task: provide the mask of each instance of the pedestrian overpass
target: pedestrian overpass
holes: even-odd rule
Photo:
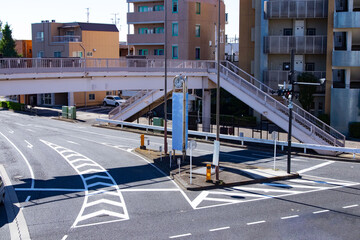
[[[134,59],[91,59],[55,58],[53,59],[0,59],[0,95],[16,95],[25,94],[69,92],[69,106],[73,101],[73,92],[118,90],[140,90],[139,94],[129,99],[128,103],[115,109],[108,117],[115,119],[125,120],[133,118],[151,104],[160,104],[164,95],[164,60]],[[222,62],[220,69],[220,86],[255,110],[286,131],[288,131],[288,109],[286,105],[272,97],[274,90],[265,85],[230,62]],[[345,137],[337,131],[298,106],[294,104],[293,113],[293,127],[292,136],[305,143],[345,147]],[[203,89],[203,93],[207,94],[205,90],[216,87],[217,81],[217,64],[213,61],[168,60],[168,94],[171,94],[173,77],[179,74],[188,75],[188,89]],[[210,109],[210,98],[205,96],[208,101],[203,101],[206,109]]]

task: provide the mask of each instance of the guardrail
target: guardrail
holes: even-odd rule
[[[337,147],[321,145],[312,144],[296,143],[292,143],[292,147],[297,148],[303,149],[305,154],[308,149],[316,150],[329,151],[341,153],[349,153],[353,154],[353,158],[355,159],[355,154],[360,154],[360,149],[355,148]],[[145,129],[147,133],[150,130],[164,131],[164,127],[133,123],[121,121],[105,119],[97,118],[96,121],[119,125],[123,128],[124,126],[137,127],[135,128]],[[247,142],[263,144],[274,145],[274,140],[261,139],[245,137],[228,135],[220,134],[220,139],[223,139],[241,142],[241,145],[244,145],[244,142]],[[201,132],[189,130],[188,133],[190,135],[203,137],[207,140],[210,138],[216,138],[216,133]],[[287,141],[277,141],[277,145],[280,146],[283,151],[285,146],[287,148],[288,142]],[[167,132],[172,132],[172,128],[167,127]]]

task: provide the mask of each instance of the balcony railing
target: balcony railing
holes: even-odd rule
[[[165,41],[164,40],[164,34],[160,34],[128,34],[128,37],[127,35],[129,45],[163,45]]]
[[[333,66],[344,67],[360,67],[360,51],[333,51],[332,58],[332,64]]]
[[[268,86],[273,89],[278,89],[278,85],[288,81],[289,71],[275,70],[266,70],[268,71],[264,71],[264,84]],[[305,73],[309,73],[313,75],[318,79],[327,77],[326,76],[326,71],[304,71]],[[316,91],[318,93],[324,93],[325,91],[325,86],[317,86]],[[296,72],[295,75],[295,79],[297,79],[298,75],[302,73],[300,72]]]
[[[133,12],[127,13],[127,23],[132,24],[136,24],[136,23],[140,24],[145,23],[163,23],[164,21],[164,11],[153,11],[149,12]]]
[[[265,1],[265,5],[264,9],[265,13],[265,18],[268,19],[291,18],[327,18],[328,14],[328,0],[315,0],[303,1],[305,0],[299,1],[290,0],[278,1],[269,1]]]
[[[68,42],[81,42],[81,36],[67,35],[63,36],[53,36],[53,42],[59,43]]]
[[[295,50],[295,54],[325,54],[326,52],[327,40],[327,36],[264,36],[264,53],[277,54],[289,54],[293,48]]]
[[[360,12],[334,12],[334,28],[360,28]]]

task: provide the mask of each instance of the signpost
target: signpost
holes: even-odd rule
[[[196,148],[197,146],[197,145],[196,141],[192,140],[189,142],[190,154],[190,184],[192,184],[192,150]]]
[[[276,166],[276,145],[278,134],[278,132],[274,131],[272,133],[272,138],[274,141],[274,170],[277,168],[275,168]]]

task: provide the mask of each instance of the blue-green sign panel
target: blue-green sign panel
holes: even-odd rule
[[[173,93],[172,98],[172,149],[181,151],[182,150],[183,130],[183,93]],[[186,100],[185,109],[186,113],[185,120],[185,147],[187,150],[188,132],[188,93],[186,93]]]

